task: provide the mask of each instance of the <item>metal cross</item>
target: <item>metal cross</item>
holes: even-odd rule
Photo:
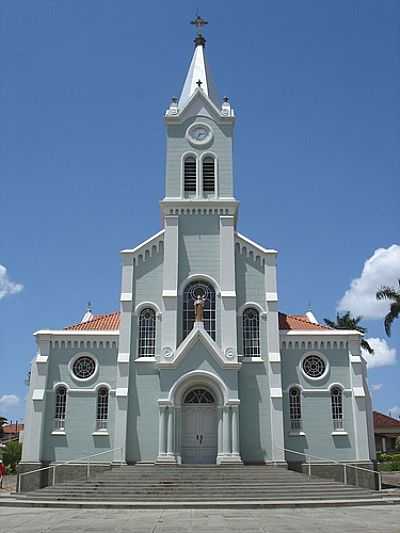
[[[196,84],[200,89],[203,82],[199,79],[196,83]]]
[[[200,16],[198,14],[197,17],[193,20],[190,23],[193,25],[195,25],[198,31],[204,26],[208,24],[208,21],[207,21]]]

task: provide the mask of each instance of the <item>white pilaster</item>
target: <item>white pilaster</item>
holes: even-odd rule
[[[237,357],[237,332],[236,309],[236,301],[235,258],[235,220],[234,216],[220,216],[220,270],[221,304],[222,308],[221,319],[221,347],[224,354],[228,349],[232,351],[234,356]]]
[[[163,284],[163,320],[161,344],[162,349],[169,348],[175,351],[177,344],[177,300],[178,278],[178,256],[179,234],[178,216],[172,215],[168,215],[164,217],[165,224],[164,247]]]
[[[219,463],[220,460],[223,454],[223,408],[224,407],[220,406],[217,409],[217,431],[218,445],[218,449],[217,462]]]
[[[166,434],[165,430],[166,422],[166,407],[164,406],[160,406],[159,409],[159,454],[158,460],[162,459],[162,457],[166,455]]]
[[[284,446],[283,413],[282,392],[281,367],[278,309],[277,282],[276,267],[276,253],[268,253],[265,259],[265,296],[267,316],[267,343],[268,359],[269,381],[270,390],[281,391],[271,395],[270,403],[271,409],[271,448],[272,458],[266,457],[275,461],[284,461],[284,454],[283,450]]]
[[[128,414],[128,404],[129,374],[130,362],[134,357],[131,352],[131,345],[133,301],[133,280],[134,274],[133,255],[129,253],[122,253],[122,274],[120,308],[119,347],[118,353],[116,375],[116,395],[113,446],[115,448],[113,461],[118,462],[126,459],[127,418]]]
[[[239,455],[239,407],[239,405],[232,406],[232,455],[237,456]]]
[[[174,433],[174,408],[170,406],[169,408],[168,406],[168,413],[167,434],[167,455],[170,456],[174,456],[174,441],[173,437]]]
[[[176,460],[178,464],[182,464],[182,450],[181,452],[182,444],[182,406],[175,406],[175,439],[176,447],[175,445]]]
[[[48,359],[50,352],[50,335],[39,334],[36,338],[38,349],[37,355],[32,363],[31,370],[29,391],[27,400],[25,421],[24,438],[24,444],[22,450],[22,462],[40,462],[42,459],[42,444],[46,407],[46,396],[48,369]]]
[[[231,443],[230,416],[230,407],[226,406],[224,406],[223,411],[223,456],[227,456],[231,454]]]

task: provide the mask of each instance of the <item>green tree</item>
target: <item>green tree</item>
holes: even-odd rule
[[[7,424],[8,421],[6,417],[0,416],[0,438],[3,437],[4,433],[3,429],[3,425]]]
[[[350,312],[346,312],[342,314],[337,313],[335,322],[325,318],[324,321],[328,326],[335,329],[356,330],[364,335],[367,333],[367,329],[363,327],[359,324],[362,319],[362,316],[353,317]],[[364,338],[361,341],[361,347],[366,350],[369,354],[373,354],[374,350]]]
[[[384,319],[384,325],[387,336],[390,337],[391,335],[391,328],[393,321],[399,317],[400,313],[400,290],[397,290],[395,287],[383,286],[377,291],[376,296],[377,300],[387,300],[391,301],[390,308]],[[400,288],[400,280],[398,280],[399,286]]]
[[[5,465],[10,467],[12,471],[15,471],[15,467],[19,462],[21,458],[22,448],[22,444],[15,440],[13,440],[8,442],[3,450],[2,458]]]

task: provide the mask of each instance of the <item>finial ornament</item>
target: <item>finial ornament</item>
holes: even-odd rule
[[[190,22],[190,23],[196,27],[198,33],[194,40],[195,46],[205,46],[206,40],[200,31],[204,26],[208,24],[208,21],[207,21],[200,16],[198,14],[195,19]]]

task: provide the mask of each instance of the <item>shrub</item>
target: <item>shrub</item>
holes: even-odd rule
[[[22,448],[22,444],[16,441],[9,441],[3,450],[3,461],[8,471],[15,472],[17,463],[20,461],[21,457]]]
[[[391,471],[399,471],[400,469],[400,461],[393,461],[391,464]]]

